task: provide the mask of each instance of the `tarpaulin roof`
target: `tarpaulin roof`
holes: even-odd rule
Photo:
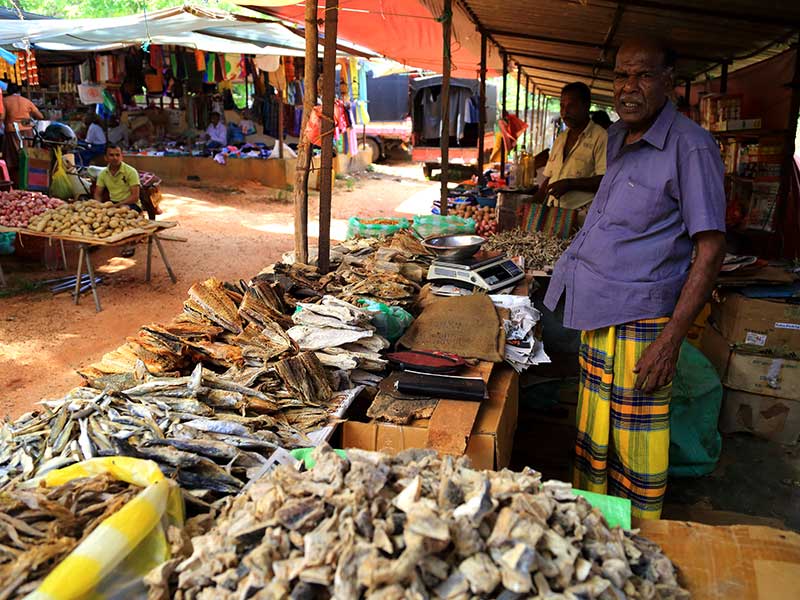
[[[26,42],[35,48],[59,51],[106,51],[144,43],[184,46],[212,52],[263,55],[304,56],[305,43],[302,35],[282,23],[190,6],[186,6],[150,13],[111,18],[87,19],[21,20],[0,20],[0,46],[24,47]],[[340,50],[350,54],[371,56],[372,54],[339,43]]]
[[[443,8],[442,0],[342,0],[340,6],[337,29],[338,36],[369,48],[404,65],[436,72],[442,72],[443,37],[440,19]],[[480,36],[465,11],[455,9],[453,19],[453,37],[451,46],[452,76],[477,79],[480,63]],[[234,0],[239,4],[250,9],[300,24],[304,24],[304,2],[291,6],[262,6],[250,4],[247,0]],[[496,49],[490,47],[488,67],[497,73],[500,67],[499,55]],[[324,19],[325,1],[320,0],[318,7],[318,18]]]
[[[766,3],[761,0],[579,0],[453,0],[453,42],[451,50],[454,76],[475,77],[478,71],[480,51],[480,29],[489,36],[488,67],[495,72],[500,68],[500,51],[505,52],[513,65],[520,65],[524,75],[530,75],[539,90],[556,97],[565,83],[580,81],[587,83],[598,101],[609,102],[613,94],[612,75],[613,53],[622,41],[638,36],[666,36],[675,44],[679,57],[677,72],[678,80],[691,80],[718,73],[723,62],[728,62],[730,71],[771,57],[785,50],[792,36],[800,30],[800,2],[784,0]],[[406,64],[442,72],[442,27],[438,18],[442,13],[443,0],[341,0],[338,30],[343,37],[372,48],[385,56]],[[251,9],[300,23],[304,20],[304,2],[291,6],[269,7],[248,5],[246,0],[235,0]],[[323,17],[326,2],[319,0],[319,18]],[[274,0],[261,0],[262,4],[275,4]]]

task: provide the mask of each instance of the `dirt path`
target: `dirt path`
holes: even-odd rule
[[[172,231],[189,239],[186,243],[165,242],[166,251],[179,282],[172,285],[160,260],[154,254],[152,282],[145,284],[145,248],[141,245],[132,259],[121,258],[114,248],[93,253],[93,264],[104,280],[99,292],[104,311],[96,314],[91,295],[84,295],[76,307],[67,293],[53,297],[49,291],[29,291],[4,297],[0,288],[0,415],[18,415],[32,408],[39,399],[57,397],[82,381],[74,370],[95,361],[117,346],[148,322],[166,322],[179,312],[190,284],[213,275],[222,280],[249,278],[293,248],[293,210],[288,201],[276,201],[274,190],[246,183],[239,189],[176,187],[164,188],[164,220],[177,220],[181,225]],[[411,215],[428,211],[438,187],[421,179],[421,170],[417,165],[403,164],[391,166],[377,165],[375,172],[336,182],[332,211],[332,238],[344,239],[347,217],[354,215],[373,216],[395,214]],[[73,275],[77,260],[75,249],[67,248],[70,271],[46,271],[37,259],[24,261],[14,257],[0,257],[11,288],[30,288],[32,281]],[[309,235],[313,246],[318,230],[318,202],[316,197],[311,200]]]

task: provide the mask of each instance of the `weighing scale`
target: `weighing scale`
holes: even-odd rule
[[[480,252],[474,256],[464,259],[441,258],[434,261],[429,269],[427,277],[428,281],[440,285],[450,284],[465,289],[481,288],[493,293],[512,289],[516,283],[524,278],[524,271],[503,253],[492,254],[484,252]]]

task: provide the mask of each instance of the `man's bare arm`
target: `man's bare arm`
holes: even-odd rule
[[[683,288],[671,319],[657,339],[644,351],[634,371],[637,375],[635,387],[648,393],[669,383],[674,376],[680,347],[692,324],[710,296],[725,255],[725,238],[723,233],[718,231],[704,231],[694,236],[696,255]]]
[[[138,204],[140,195],[140,185],[136,185],[131,187],[131,192],[128,198],[122,202],[124,204],[134,205]]]

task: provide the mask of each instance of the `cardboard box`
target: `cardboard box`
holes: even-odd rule
[[[753,394],[733,389],[727,389],[722,404],[719,423],[719,430],[724,433],[747,432],[783,444],[796,444],[800,435],[800,401]]]
[[[739,525],[729,526],[714,526],[691,522],[663,520],[646,520],[640,522],[641,535],[657,543],[678,568],[681,583],[687,588],[694,600],[773,600],[795,598],[800,587],[800,534],[768,527]]]
[[[471,460],[476,469],[499,469],[510,465],[514,434],[517,422],[518,400],[518,376],[508,365],[496,365],[489,381],[489,399],[481,404],[465,453]],[[407,448],[427,448],[429,419],[416,420],[407,425],[370,421],[363,415],[356,415],[342,424],[342,448],[357,448],[394,454]]]
[[[778,300],[749,298],[737,293],[723,295],[723,301],[712,303],[711,318],[724,337],[736,344],[745,344],[774,349],[779,348],[800,349],[800,304],[792,304]]]
[[[714,327],[708,327],[704,333],[702,347],[703,352],[718,372],[723,385],[740,391],[778,398],[800,400],[800,360],[763,351],[759,352],[733,344],[728,340]]]

